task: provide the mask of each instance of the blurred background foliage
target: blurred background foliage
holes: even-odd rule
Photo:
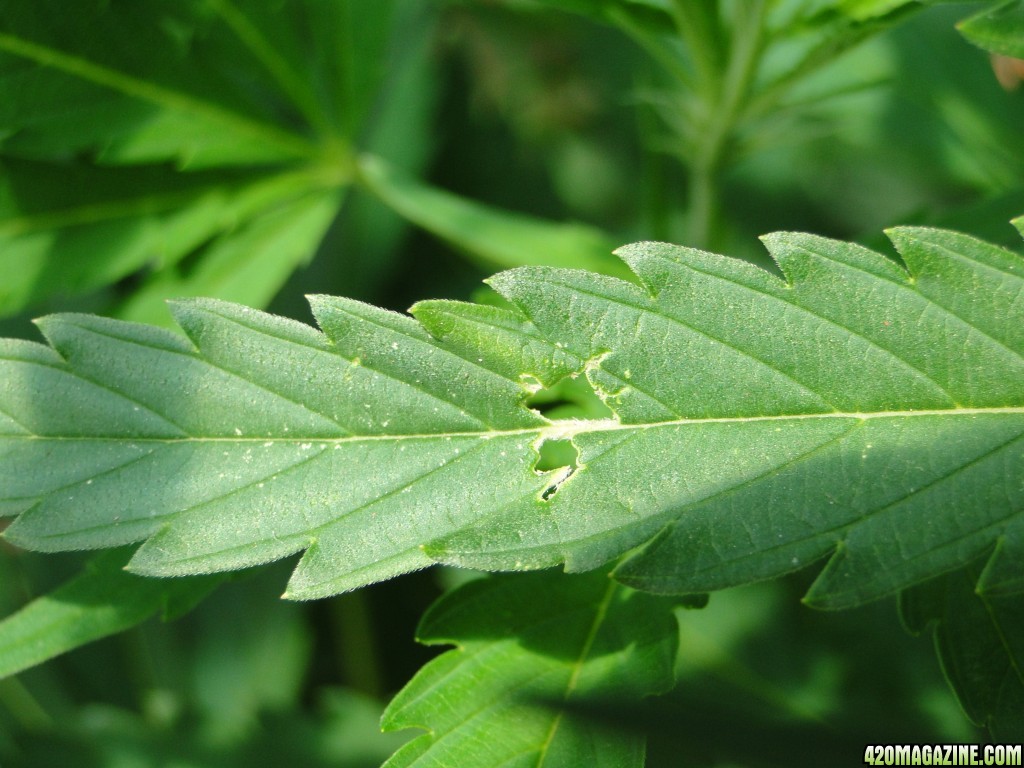
[[[494,299],[479,281],[498,269],[527,263],[582,267],[629,278],[610,250],[629,241],[654,238],[707,248],[766,264],[756,236],[772,230],[802,230],[886,248],[882,228],[911,223],[948,226],[1017,248],[1008,219],[1024,211],[1024,99],[1019,70],[966,41],[954,25],[980,7],[885,0],[473,0],[378,2],[327,0],[0,0],[0,333],[36,339],[29,319],[51,311],[87,311],[167,325],[166,298],[214,295],[309,320],[304,293],[338,293],[401,311],[423,297]],[[13,766],[377,766],[407,736],[378,733],[383,704],[435,651],[412,643],[417,619],[432,600],[468,574],[439,569],[311,605],[279,602],[288,563],[229,580],[182,619],[150,622],[0,682],[0,765]],[[926,643],[903,632],[893,601],[836,615],[812,612],[797,601],[806,586],[800,577],[715,594],[704,611],[680,610],[679,686],[633,724],[650,732],[649,765],[728,765],[819,764],[841,753],[856,762],[867,742],[943,742],[984,737],[962,713]],[[23,553],[0,543],[0,605],[5,616],[81,571],[83,557]],[[570,384],[539,394],[533,404],[554,416],[581,415],[596,407],[592,394]],[[963,27],[1000,54],[1019,55],[1019,40],[983,13]]]

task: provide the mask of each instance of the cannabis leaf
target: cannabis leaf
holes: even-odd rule
[[[338,72],[320,63],[340,56],[346,21],[342,6],[298,2],[281,9],[223,0],[166,5],[145,0],[123,9],[100,3],[79,4],[72,14],[61,3],[5,0],[0,4],[0,169],[0,266],[10,278],[0,289],[0,314],[9,314],[53,296],[91,291],[137,272],[143,280],[142,293],[119,311],[127,317],[154,319],[148,297],[211,293],[252,303],[266,303],[296,266],[309,258],[336,213],[349,175],[345,165],[347,132],[359,111],[357,88],[340,87],[356,79],[356,71]],[[343,105],[331,93],[349,94]]]
[[[385,155],[408,171],[420,170],[432,150],[417,128],[430,112],[436,86],[429,50],[436,9],[423,2],[374,7],[352,2],[268,4],[241,0],[187,0],[173,5],[143,0],[126,9],[85,2],[72,13],[52,0],[0,0],[0,266],[7,278],[0,286],[0,317],[43,304],[49,299],[95,291],[131,275],[138,281],[131,297],[101,294],[115,316],[159,324],[168,320],[161,303],[167,297],[210,295],[259,306],[267,304],[297,267],[310,259],[332,222],[341,217],[345,232],[340,242],[349,285],[376,276],[386,259],[370,264],[359,253],[371,229],[374,254],[383,255],[404,223],[367,192],[355,186],[355,151]]]
[[[1024,416],[1024,264],[1016,254],[953,232],[905,227],[889,233],[908,268],[860,246],[786,232],[764,238],[786,279],[734,259],[664,244],[638,244],[619,251],[643,285],[581,271],[524,267],[491,279],[513,310],[444,301],[421,303],[411,318],[345,299],[314,297],[311,302],[321,330],[216,300],[185,301],[172,308],[188,339],[159,329],[84,315],[55,315],[38,322],[51,347],[8,339],[0,349],[0,508],[19,517],[4,534],[15,544],[42,550],[112,547],[145,540],[129,567],[149,575],[181,575],[243,568],[305,550],[288,587],[290,597],[321,597],[441,561],[492,569],[532,569],[564,562],[569,570],[591,570],[654,537],[652,544],[617,568],[618,579],[652,592],[701,592],[790,572],[834,553],[807,598],[816,605],[840,607],[871,600],[951,570],[1005,542],[1020,542]],[[607,418],[551,421],[523,405],[528,392],[583,374],[614,415]],[[568,440],[579,450],[575,468],[535,472],[538,448]],[[1021,583],[1016,547],[996,548],[988,568],[1007,584]]]
[[[165,618],[176,617],[186,612],[207,595],[225,577],[210,576],[176,580],[141,579],[122,570],[129,556],[122,549],[101,553],[88,563],[81,573],[48,594],[37,598],[0,622],[0,678],[14,674],[91,641],[114,634],[137,624],[155,613],[162,612]]]
[[[979,577],[976,567],[966,567],[901,593],[900,606],[905,624],[912,632],[919,633],[935,623],[935,645],[946,676],[957,695],[966,714],[977,724],[987,726],[993,739],[1010,740],[1019,739],[1024,730],[1024,630],[1024,609],[1019,594],[1008,596],[986,589],[984,576]]]
[[[313,301],[326,337],[303,325],[221,302],[197,301],[177,305],[174,315],[193,342],[158,329],[81,315],[54,316],[39,322],[55,349],[13,340],[3,346],[2,429],[4,508],[22,514],[6,536],[47,549],[106,547],[154,536],[132,564],[162,574],[225,570],[266,562],[309,547],[289,590],[298,597],[329,594],[431,564],[418,545],[442,531],[541,491],[549,480],[529,470],[542,418],[518,405],[524,393],[515,383],[491,374],[439,347],[412,319],[347,300],[322,298]],[[58,398],[61,409],[44,408],[41,396]]]
[[[426,665],[392,701],[381,720],[386,730],[421,726],[431,731],[407,743],[386,764],[387,768],[440,766],[547,765],[643,766],[644,746],[640,733],[618,730],[574,714],[567,706],[601,699],[626,708],[650,694],[667,691],[672,685],[678,629],[668,601],[619,586],[602,572],[570,577],[549,572],[513,577],[495,577],[474,581],[442,597],[424,616],[417,634],[422,643],[459,645]]]
[[[128,9],[88,2],[71,13],[54,0],[0,0],[0,271],[0,316],[21,312],[51,299],[92,292],[133,275],[139,284],[130,297],[110,296],[107,311],[119,318],[164,324],[163,298],[210,295],[259,307],[268,303],[295,270],[311,258],[334,220],[343,218],[342,255],[350,284],[372,278],[385,266],[360,255],[362,249],[387,254],[406,217],[498,269],[544,258],[537,241],[558,244],[547,260],[622,271],[621,263],[610,257],[603,234],[591,228],[504,213],[421,184],[384,164],[383,154],[408,173],[422,168],[432,149],[418,129],[432,108],[437,82],[430,63],[430,42],[437,9],[427,3],[404,3],[385,8],[353,2],[268,4],[241,0],[187,0],[174,4],[140,0]]]
[[[572,570],[592,568],[666,525],[649,548],[620,567],[616,576],[639,588],[668,592],[706,591],[795,570],[837,549],[807,598],[816,605],[840,607],[870,600],[957,566],[991,548],[1000,531],[1019,531],[1024,492],[1021,476],[1024,383],[1021,320],[1022,261],[1019,256],[959,234],[904,227],[889,233],[911,272],[864,248],[805,235],[775,234],[764,239],[789,283],[744,263],[674,246],[640,245],[620,251],[647,289],[565,272],[505,273],[492,282],[560,352],[585,362],[588,377],[619,418],[613,422],[565,427],[580,450],[580,469],[547,504],[509,513],[499,524],[468,529],[428,548],[440,560],[483,567],[499,567],[510,558],[536,566],[564,560]],[[1008,549],[995,552],[991,566],[1020,574]],[[448,340],[444,326],[427,323],[434,332]]]
[[[983,10],[962,21],[957,25],[962,34],[973,43],[993,53],[1016,58],[1024,57],[1024,4],[1018,0],[993,3]]]

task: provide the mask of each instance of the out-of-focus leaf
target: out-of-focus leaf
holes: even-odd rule
[[[223,581],[223,576],[193,577],[181,580],[145,580],[124,571],[130,552],[115,550],[93,557],[81,574],[44,596],[37,598],[0,622],[0,678],[12,675],[87,643],[117,633],[140,623],[154,614],[166,610],[169,604],[177,607],[186,602],[193,605]],[[180,607],[174,611],[180,615]]]
[[[228,238],[212,244],[192,270],[184,275],[170,269],[154,275],[128,297],[114,314],[124,319],[168,325],[171,317],[161,299],[165,297],[217,296],[255,306],[266,305],[295,268],[307,262],[336,214],[340,192],[330,190],[297,197],[241,227]]]
[[[179,173],[163,166],[101,168],[81,163],[53,164],[9,158],[0,165],[0,269],[7,278],[0,286],[0,312],[15,311],[51,296],[64,297],[98,288],[147,267],[153,274],[132,301],[149,305],[147,319],[167,323],[160,298],[191,293],[186,289],[191,281],[181,275],[180,264],[187,255],[197,251],[195,273],[216,268],[204,263],[216,250],[256,249],[241,234],[286,210],[300,209],[311,196],[332,200],[335,209],[339,193],[312,173],[299,171],[268,175],[250,171]],[[260,291],[232,292],[250,302],[262,305],[290,272],[296,259],[309,258],[319,237],[293,242],[260,266]],[[194,289],[204,295],[215,294],[220,287],[208,281]]]
[[[45,766],[73,766],[77,768],[139,768],[157,765],[179,768],[279,768],[286,765],[307,768],[377,768],[404,740],[404,734],[382,734],[378,726],[381,704],[345,690],[330,689],[317,696],[313,705],[282,712],[268,712],[260,719],[259,728],[220,742],[210,740],[202,718],[165,719],[103,704],[88,704],[53,726],[22,730],[9,740],[0,740],[0,759],[5,768],[41,768]]]
[[[425,2],[403,3],[401,18],[396,19],[388,45],[387,69],[378,88],[378,97],[362,122],[360,147],[413,174],[421,174],[435,153],[437,136],[422,127],[432,124],[444,81],[438,66],[434,36],[424,32],[434,29],[437,12]],[[274,308],[289,316],[303,316],[306,311],[305,293],[325,291],[325,286],[345,286],[346,293],[358,298],[378,295],[394,274],[396,261],[401,255],[411,225],[404,218],[362,187],[356,186],[346,193],[339,215],[326,235],[321,250],[323,256],[304,268],[290,287],[285,309],[278,301]],[[380,10],[381,6],[373,3],[356,5]]]
[[[8,153],[56,160],[84,151],[96,152],[103,163],[141,163],[173,160],[182,165],[266,164],[316,156],[318,149],[313,123],[327,131],[336,113],[327,93],[314,95],[313,89],[326,74],[333,79],[335,72],[316,65],[319,58],[338,54],[338,42],[325,33],[342,23],[341,3],[326,5],[304,2],[278,8],[244,0],[236,6],[229,0],[206,3],[190,0],[170,5],[151,0],[116,6],[92,0],[80,0],[71,14],[66,4],[53,0],[4,0],[1,7],[0,55],[5,75],[0,85],[12,98],[5,99],[0,121],[6,135],[2,147]]]
[[[671,601],[636,592],[615,584],[602,572],[570,577],[552,572],[509,577],[494,577],[469,583],[440,599],[423,618],[417,638],[426,644],[454,644],[459,646],[426,665],[387,707],[381,724],[388,730],[415,727],[430,731],[408,743],[386,763],[386,768],[436,768],[453,765],[467,768],[500,766],[589,766],[615,768],[643,765],[644,745],[640,734],[572,715],[571,707],[597,697],[627,709],[645,696],[666,691],[672,685],[677,633]]]
[[[170,5],[154,0],[140,0],[127,6],[82,0],[73,7],[51,0],[0,0],[0,154],[5,172],[0,197],[0,269],[12,276],[0,290],[0,315],[18,312],[51,296],[64,297],[93,290],[137,273],[145,285],[121,314],[166,322],[160,300],[174,296],[217,293],[263,306],[298,265],[309,260],[339,206],[351,175],[351,145],[365,141],[374,109],[401,48],[423,48],[410,40],[430,34],[429,13],[423,3],[367,5],[358,2],[268,4],[251,0],[188,0]],[[249,261],[244,255],[263,233],[270,243]],[[291,227],[281,220],[290,215],[298,219]]]
[[[673,33],[674,29],[670,3],[659,0],[503,0],[507,5],[528,11],[547,12],[555,10],[576,14],[614,25],[635,27],[653,33]]]
[[[968,567],[912,588],[901,595],[901,609],[905,624],[913,633],[920,633],[935,623],[935,645],[946,676],[970,719],[978,724],[987,726],[996,742],[1018,742],[1024,739],[1024,602],[1021,587],[1013,594],[988,593],[978,567]]]
[[[958,28],[967,39],[976,45],[995,54],[1024,59],[1024,0],[1010,0],[989,7],[959,23]]]
[[[489,268],[541,265],[581,268],[627,278],[630,272],[612,254],[615,245],[608,235],[584,224],[550,222],[484,205],[422,183],[401,173],[378,158],[364,155],[359,162],[359,176],[366,188],[407,219],[446,241]]]
[[[251,738],[261,727],[260,719],[270,712],[285,712],[299,707],[302,686],[309,674],[314,641],[307,613],[300,605],[280,600],[280,569],[269,569],[250,574],[248,579],[214,594],[193,616],[194,639],[184,672],[189,683],[187,700],[192,701],[201,718],[203,734],[213,743],[226,744]]]

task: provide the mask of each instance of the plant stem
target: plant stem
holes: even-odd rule
[[[673,3],[672,10],[678,32],[685,43],[701,86],[705,89],[707,97],[716,92],[720,81],[723,57],[722,38],[716,0],[709,2],[701,0],[677,0]]]
[[[765,10],[765,0],[752,0],[737,19],[733,31],[728,60],[720,90],[708,97],[716,100],[706,108],[706,122],[697,133],[704,136],[697,144],[691,163],[691,173],[688,190],[690,203],[688,240],[693,247],[711,248],[719,199],[719,177],[727,156],[744,101],[748,95],[762,46],[763,19]]]
[[[375,633],[366,594],[362,590],[337,596],[330,602],[330,615],[337,643],[337,660],[346,685],[365,694],[378,698],[384,696],[384,682],[379,659],[374,643]]]
[[[635,111],[637,132],[641,145],[646,150],[641,153],[641,171],[643,200],[641,208],[644,216],[644,229],[655,240],[670,241],[672,237],[670,225],[669,204],[666,198],[667,179],[664,169],[665,155],[661,152],[651,149],[657,142],[658,129],[657,118],[652,107],[644,103],[640,103]],[[635,91],[649,90],[652,86],[652,80],[645,71],[635,87]]]
[[[16,676],[0,681],[0,700],[20,725],[28,729],[43,729],[53,726],[54,722],[52,718],[33,695],[20,681]]]
[[[608,13],[609,19],[622,31],[628,36],[682,86],[688,88],[693,86],[692,74],[680,60],[676,52],[665,45],[659,37],[646,31],[631,18],[627,12],[612,8]]]

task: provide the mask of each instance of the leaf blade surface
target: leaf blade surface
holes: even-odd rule
[[[490,282],[511,303],[508,309],[428,301],[413,308],[413,318],[344,299],[313,297],[319,330],[224,302],[186,301],[174,313],[188,340],[143,326],[80,316],[56,316],[40,322],[52,348],[10,341],[0,407],[7,424],[0,448],[11,458],[3,509],[22,514],[7,533],[14,542],[41,549],[117,546],[146,539],[131,565],[144,574],[175,575],[246,567],[306,550],[288,589],[293,597],[323,596],[442,561],[495,570],[542,568],[563,562],[569,570],[590,570],[651,539],[615,572],[625,582],[655,592],[697,593],[793,571],[832,554],[807,600],[827,608],[859,604],[923,581],[1017,538],[1024,506],[1024,267],[1018,255],[957,233],[906,227],[891,233],[907,268],[860,246],[787,232],[764,238],[784,277],[726,257],[663,244],[639,244],[620,251],[642,285],[581,271],[536,267],[502,272]],[[528,394],[568,376],[585,377],[614,417],[552,422],[523,405]],[[576,466],[542,474],[533,469],[542,443],[570,439],[578,452]],[[999,547],[986,572],[1011,585],[1020,576],[1007,547]],[[40,393],[68,404],[66,413],[41,407]],[[45,458],[53,465],[34,479],[22,469]]]
[[[387,768],[461,765],[572,766],[584,761],[597,766],[643,765],[644,746],[641,734],[609,727],[608,723],[573,715],[571,707],[595,701],[615,701],[620,707],[671,688],[678,630],[670,602],[618,586],[601,572],[571,577],[549,572],[515,577],[499,577],[473,582],[443,597],[425,615],[417,635],[426,644],[453,643],[459,646],[428,663],[390,703],[381,722],[386,730],[419,726],[431,731],[411,741],[386,763]]]

